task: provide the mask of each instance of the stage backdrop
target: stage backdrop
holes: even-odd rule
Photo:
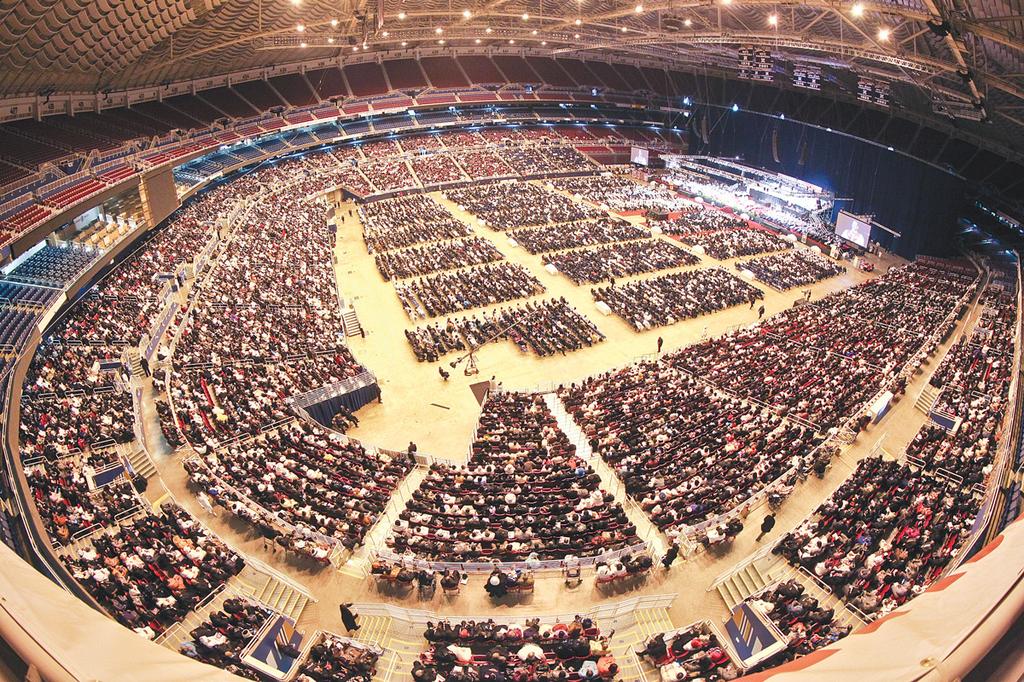
[[[694,118],[699,120],[691,129],[690,142],[691,153],[740,158],[749,165],[787,174],[829,188],[839,197],[850,197],[854,201],[841,204],[844,209],[857,214],[874,214],[877,221],[902,234],[901,240],[875,228],[871,237],[908,259],[917,254],[948,255],[956,252],[952,237],[959,216],[966,203],[966,182],[960,178],[908,156],[862,140],[805,124],[750,112],[703,108]],[[704,129],[703,117],[707,117],[707,143],[702,140]]]

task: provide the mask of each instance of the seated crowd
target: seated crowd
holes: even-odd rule
[[[244,562],[183,510],[172,503],[164,503],[159,514],[147,514],[130,523],[114,527],[109,533],[96,536],[87,545],[79,547],[74,554],[62,554],[61,558],[71,573],[119,623],[150,639],[184,618],[188,612],[214,590],[241,571]]]
[[[515,176],[515,172],[501,156],[494,151],[484,149],[455,154],[454,157],[467,174],[473,179],[493,178]]]
[[[262,678],[243,663],[241,657],[244,650],[254,641],[263,625],[274,614],[270,609],[238,597],[230,597],[224,601],[221,610],[211,613],[205,621],[190,631],[191,640],[181,643],[179,650],[183,655],[225,670],[241,677],[258,681]]]
[[[541,356],[570,352],[594,345],[606,338],[592,322],[562,299],[530,302],[462,318],[449,318],[442,327],[440,322],[404,331],[418,361],[436,362],[445,354],[477,347],[490,340],[496,341],[509,340],[516,344],[522,352],[532,352]]]
[[[556,146],[546,145],[537,147],[525,146],[507,146],[498,150],[508,165],[520,175],[526,177],[539,174],[567,172],[587,172],[595,170],[595,165],[582,154],[569,146]],[[545,135],[547,131],[531,129],[525,133]],[[557,137],[556,133],[551,137]]]
[[[548,226],[518,229],[509,233],[511,237],[529,253],[534,254],[593,245],[640,239],[652,236],[649,231],[618,218],[602,217],[595,220],[577,221]]]
[[[499,624],[492,620],[428,623],[424,636],[431,646],[414,664],[412,674],[413,680],[429,682],[482,680],[507,680],[511,682],[558,682],[582,680],[614,679],[620,670],[610,649],[608,639],[590,618],[578,616],[571,622],[541,623],[538,618],[526,619],[523,623]]]
[[[459,466],[436,462],[397,520],[388,543],[398,554],[409,552],[423,559],[449,561],[495,560],[510,561],[561,559],[567,556],[595,556],[606,550],[627,547],[638,543],[636,531],[613,496],[601,490],[599,477],[577,454],[540,395],[503,393],[490,395],[483,408],[469,464]]]
[[[815,443],[814,434],[802,426],[791,424],[773,412],[736,397],[728,396],[665,363],[643,363],[592,378],[561,390],[560,397],[589,440],[593,451],[607,461],[625,483],[625,488],[658,527],[674,535],[686,525],[695,525],[736,508],[783,474],[791,466],[793,459],[809,457]]]
[[[543,262],[554,266],[576,284],[587,283],[591,284],[623,277],[697,264],[701,260],[680,247],[659,239],[648,239],[637,241],[623,242],[601,247],[572,250],[544,256]]]
[[[467,238],[375,254],[377,269],[386,280],[402,279],[475,265],[481,265],[504,259],[504,257],[489,240],[478,237]]]
[[[468,179],[451,155],[444,153],[435,153],[435,154],[415,156],[410,160],[410,164],[420,184],[424,187],[444,183],[455,182]]]
[[[447,198],[485,222],[486,226],[494,230],[505,231],[522,227],[579,221],[603,215],[598,209],[578,203],[563,195],[547,191],[539,186],[526,182],[517,181],[497,183],[444,192]]]
[[[669,325],[679,321],[692,318],[744,303],[750,303],[763,298],[763,292],[720,268],[707,268],[666,275],[592,289],[592,295],[595,300],[606,304],[613,312],[639,331]]]
[[[370,682],[374,677],[380,654],[378,650],[374,650],[359,642],[324,632],[323,639],[312,647],[294,682]]]
[[[528,297],[545,292],[544,286],[522,266],[501,261],[497,263],[450,272],[445,272],[426,277],[395,283],[395,289],[404,309],[411,319],[427,318]]]
[[[376,156],[368,155],[369,161],[359,164],[359,169],[372,184],[376,192],[388,192],[401,189],[413,188],[417,186],[416,180],[406,161],[398,159],[386,159],[376,160]],[[367,145],[363,146],[363,151],[368,154]]]
[[[824,606],[814,597],[806,593],[806,589],[797,579],[791,579],[746,600],[751,607],[769,618],[786,638],[786,648],[755,667],[751,672],[769,669],[821,649],[843,638],[850,633],[852,628],[836,622],[834,609]]]
[[[661,680],[666,681],[700,679],[709,682],[720,680],[734,680],[740,676],[741,670],[722,647],[708,623],[699,623],[687,628],[664,633],[659,633],[647,639],[642,650],[636,652],[643,659],[648,661],[659,670]]]
[[[869,617],[884,615],[927,588],[939,575],[971,530],[980,503],[973,490],[898,462],[870,456],[861,461],[856,470],[816,511],[814,515],[790,533],[782,537],[773,551],[812,572],[836,594]]]
[[[829,258],[808,249],[794,249],[784,252],[765,256],[736,264],[736,268],[749,270],[760,281],[778,290],[786,290],[800,286],[804,286],[836,276],[846,271],[844,267]]]
[[[748,228],[748,222],[737,215],[708,206],[700,205],[692,205],[682,210],[682,215],[671,220],[663,221],[652,221],[650,225],[659,229],[665,234],[682,237],[688,235],[697,235],[710,232],[729,230],[744,229]]]
[[[552,182],[557,189],[571,193],[593,203],[606,206],[613,211],[624,212],[644,211],[653,209],[668,212],[676,211],[693,204],[689,201],[680,197],[666,187],[654,183],[646,184],[621,176],[600,175],[557,179]]]
[[[312,536],[304,530],[335,539],[347,549],[357,546],[386,506],[391,494],[412,467],[408,460],[392,458],[383,452],[374,452],[341,435],[301,421],[295,421],[243,444],[237,444],[204,454],[199,461],[187,461],[185,465],[194,486],[207,492],[214,500],[237,515],[244,516],[281,544],[319,559],[325,558],[324,548],[297,545],[295,541]],[[297,537],[282,537],[266,519],[248,516],[262,511],[273,515],[296,529]],[[247,508],[246,501],[254,502],[260,509]]]
[[[388,199],[361,205],[359,211],[363,226],[363,236],[369,253],[373,254],[429,242],[455,239],[472,235],[472,230],[468,225],[456,219],[438,203],[423,194]]]
[[[764,229],[748,228],[686,234],[678,237],[684,244],[702,247],[709,255],[720,260],[749,256],[792,248],[792,244],[777,234]]]

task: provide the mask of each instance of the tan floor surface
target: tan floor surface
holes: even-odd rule
[[[459,459],[465,456],[480,409],[467,385],[494,376],[508,388],[516,389],[567,382],[626,363],[655,351],[658,335],[664,337],[666,352],[755,320],[756,313],[743,306],[639,334],[616,316],[602,317],[596,309],[587,287],[578,287],[562,276],[552,276],[543,270],[540,257],[509,247],[505,235],[475,226],[477,233],[492,240],[511,262],[524,264],[548,289],[546,296],[564,296],[572,305],[592,319],[608,337],[604,343],[563,357],[540,358],[522,354],[510,343],[491,344],[479,353],[480,376],[466,377],[454,370],[450,382],[441,382],[436,363],[418,363],[402,332],[413,324],[406,316],[390,283],[383,281],[365,249],[357,219],[347,217],[347,207],[339,212],[338,273],[341,295],[353,300],[367,338],[350,340],[354,355],[377,375],[383,391],[383,402],[360,409],[360,426],[351,435],[383,447],[402,448],[412,439],[423,452]],[[700,553],[664,572],[659,566],[643,583],[628,590],[597,589],[589,572],[581,586],[567,589],[558,577],[539,577],[534,594],[496,605],[484,594],[482,577],[474,576],[454,598],[438,593],[428,601],[414,595],[398,596],[380,590],[354,566],[340,571],[317,567],[278,552],[271,553],[245,524],[222,513],[214,518],[201,509],[187,489],[179,454],[154,455],[168,493],[235,547],[271,565],[307,587],[320,602],[308,605],[300,620],[300,628],[342,631],[337,605],[341,602],[385,602],[452,615],[480,615],[509,612],[517,607],[532,613],[565,613],[604,600],[616,600],[639,594],[677,594],[669,614],[676,627],[707,617],[720,623],[727,611],[717,592],[706,590],[713,580],[762,545],[753,541],[765,509],[755,509],[746,522],[747,529],[726,549]],[[821,480],[811,476],[780,506],[774,531],[761,541],[765,544],[798,524],[870,453],[881,437],[888,452],[899,453],[919,428],[925,416],[914,408],[914,400],[950,344],[946,343],[914,379],[906,393],[879,424],[870,426],[841,455]],[[854,285],[874,275],[851,271],[813,286],[813,299]],[[765,291],[766,317],[788,307],[801,293],[797,290],[782,294],[755,283]],[[159,484],[150,497],[166,499]],[[704,256],[701,268],[720,263]],[[886,257],[880,269],[900,261]],[[973,323],[973,315],[960,325]]]

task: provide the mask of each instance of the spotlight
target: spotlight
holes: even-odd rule
[[[510,45],[515,44],[515,40],[510,38],[508,42]]]
[[[547,45],[547,41],[546,40],[542,40],[541,43],[542,46],[546,46]]]
[[[338,19],[334,18],[336,19],[331,19],[330,24],[333,27],[337,27],[339,23]]]
[[[301,48],[305,48],[307,47],[307,43],[305,42],[301,42],[300,45]]]
[[[773,26],[773,27],[778,25],[778,17],[776,14],[772,14],[768,17],[768,21],[769,25]]]
[[[891,30],[887,27],[883,27],[878,30],[877,38],[881,41],[888,41],[891,34]]]
[[[327,41],[329,44],[333,44],[335,41],[336,40],[332,37],[328,37]]]
[[[382,33],[382,37],[386,38],[390,36],[389,31],[383,31]]]
[[[397,16],[399,20],[405,20],[407,16],[405,12],[403,12],[405,11],[399,12]]]
[[[406,42],[408,41],[401,41],[401,43],[400,43],[402,47],[406,47],[408,43]]]
[[[857,1],[851,8],[851,15],[857,18],[859,18],[863,16],[865,10],[863,4]]]
[[[305,31],[305,26],[300,23],[295,26],[297,32],[301,33]]]
[[[739,108],[738,104],[734,103],[731,108],[734,113],[739,111]]]
[[[493,32],[491,28],[489,27],[488,26],[485,30],[485,33],[490,34]]]
[[[622,26],[620,30],[621,30],[622,33],[626,33],[628,30],[626,26]]]
[[[535,29],[531,31],[531,34],[535,36],[538,34],[538,31]]]
[[[574,36],[575,39],[579,39],[580,38],[580,34],[579,33],[575,33]]]
[[[441,39],[437,41],[439,45],[443,45],[445,44],[445,40],[443,39]]]
[[[639,14],[643,12],[645,7],[641,4],[637,4],[634,9],[635,12]]]
[[[435,33],[439,35],[443,33],[443,29],[442,27],[438,27],[436,28],[435,29]]]
[[[472,12],[468,9],[464,9],[466,10],[463,10],[462,14],[464,18],[468,19],[472,17]]]
[[[528,13],[524,12],[521,16],[521,18],[524,22],[525,21],[529,20],[530,16]]]
[[[693,22],[692,23],[692,19],[688,18],[686,20],[685,18],[684,25],[687,27],[691,27]]]
[[[478,38],[476,39],[475,40],[475,44],[480,44],[481,42],[482,41]]]
[[[582,22],[580,18],[576,18],[578,19],[575,19],[574,23],[576,26],[580,26]]]

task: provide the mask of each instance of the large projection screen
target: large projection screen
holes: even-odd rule
[[[871,225],[858,217],[844,211],[839,211],[836,221],[836,233],[839,237],[856,244],[863,248],[867,248],[869,242],[871,230]]]
[[[637,147],[631,147],[630,162],[645,166],[649,166],[649,150],[646,148]]]

